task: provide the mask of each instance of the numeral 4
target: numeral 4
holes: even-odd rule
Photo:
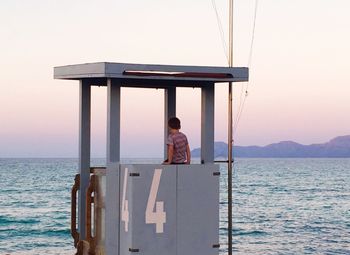
[[[160,180],[162,172],[162,169],[155,169],[155,170],[152,182],[146,210],[145,217],[146,224],[156,224],[156,233],[163,233],[164,231],[164,225],[166,222],[166,213],[164,210],[164,202],[162,201],[157,201],[156,203],[156,198],[159,187]]]
[[[128,175],[128,168],[125,168],[124,179],[123,188],[122,207],[121,218],[125,223],[125,232],[128,232],[129,216],[128,204],[128,200],[126,200],[127,181]]]

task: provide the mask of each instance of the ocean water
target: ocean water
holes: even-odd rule
[[[233,251],[237,254],[350,254],[350,159],[237,159],[234,168],[234,220]],[[0,159],[0,254],[20,255],[51,254],[75,254],[70,231],[70,191],[78,165],[76,159]],[[227,198],[226,191],[227,185],[226,166],[221,164],[221,201],[220,239],[222,255],[226,251],[227,237],[226,226]],[[94,159],[93,165],[105,165],[104,160]]]

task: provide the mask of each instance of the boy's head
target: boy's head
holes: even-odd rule
[[[168,126],[172,129],[177,129],[177,130],[181,128],[181,124],[179,119],[175,117],[173,117],[169,119],[168,122]]]

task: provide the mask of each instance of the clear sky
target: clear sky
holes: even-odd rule
[[[30,0],[2,0],[0,4],[0,157],[76,157],[78,150],[78,82],[53,80],[53,66],[102,61],[119,62],[226,66],[227,64],[211,0],[142,0],[136,1],[124,0]],[[336,136],[350,134],[350,32],[350,0],[259,0],[259,4],[248,98],[235,137],[235,143],[239,145],[263,145],[284,140],[293,140],[302,144],[323,143]],[[123,89],[122,110],[122,157],[161,157],[163,149],[163,92],[159,90],[145,90]],[[235,66],[247,66],[250,44],[255,0],[235,0]],[[200,146],[199,128],[200,96],[199,90],[183,89],[178,91],[178,115],[182,120],[183,131],[188,135],[192,148]],[[92,122],[92,156],[104,157],[106,138],[106,89],[95,87],[93,91]],[[227,85],[220,85],[216,93],[216,141],[227,141]],[[226,32],[227,30],[227,1],[215,0]],[[234,101],[236,110],[240,101],[240,90],[246,84],[236,84]]]

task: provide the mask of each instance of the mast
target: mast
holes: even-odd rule
[[[229,82],[228,113],[228,255],[232,255],[232,197],[232,172],[233,168],[232,163],[233,163],[232,156],[233,134],[233,117],[232,94],[232,82]],[[229,0],[229,67],[233,67],[233,0]]]

